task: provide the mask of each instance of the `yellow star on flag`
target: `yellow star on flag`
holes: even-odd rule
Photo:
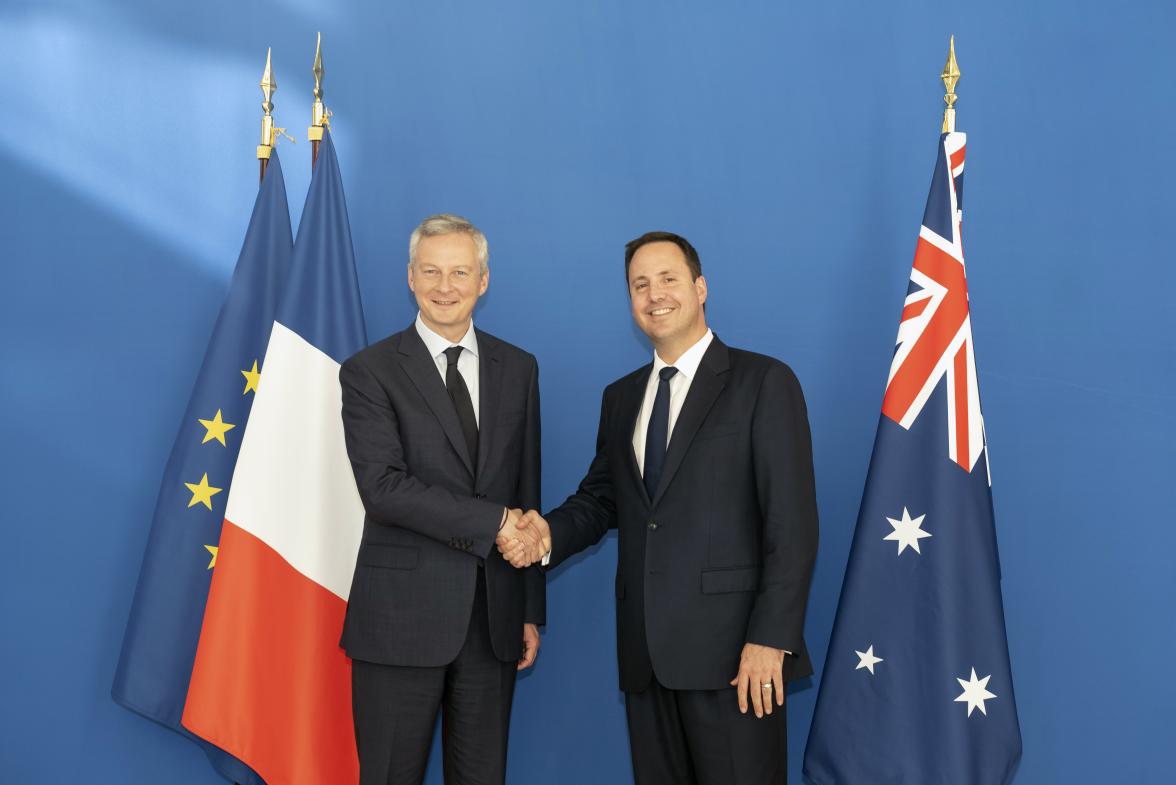
[[[202,444],[215,439],[224,446],[227,446],[224,434],[237,426],[233,424],[222,421],[222,412],[219,408],[212,420],[198,419],[198,421],[206,429],[206,433],[202,441]]]
[[[208,569],[213,569],[216,564],[219,547],[218,546],[208,545],[204,545],[204,547],[211,555],[211,559],[208,565]]]
[[[243,395],[251,391],[257,392],[260,375],[257,361],[254,359],[251,370],[242,370],[241,372],[247,381],[243,391]]]
[[[207,473],[204,473],[200,482],[196,484],[190,483],[184,483],[187,488],[191,491],[193,495],[188,505],[189,509],[199,503],[203,503],[210,511],[212,508],[211,501],[211,497],[216,494],[222,492],[222,488],[213,487],[208,484],[208,480]]]

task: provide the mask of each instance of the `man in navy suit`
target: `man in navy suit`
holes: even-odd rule
[[[516,569],[492,554],[497,536],[512,537],[522,508],[537,507],[540,500],[540,416],[536,358],[472,326],[472,312],[489,285],[488,248],[484,235],[468,221],[450,214],[428,217],[411,235],[407,281],[420,309],[414,324],[352,356],[341,366],[342,410],[348,452],[366,515],[341,643],[353,661],[353,706],[361,785],[415,785],[422,782],[438,711],[442,718],[446,783],[500,785],[504,782],[508,728],[516,671],[531,666],[539,649],[538,626],[545,622],[545,585],[539,568]]]
[[[544,517],[529,511],[521,527],[522,536],[499,547],[519,567],[543,557],[551,567],[600,540],[610,527],[619,529],[616,599],[620,685],[625,694],[634,770],[637,785],[762,785],[786,782],[785,681],[812,673],[803,635],[804,617],[817,543],[817,518],[809,426],[802,390],[793,372],[779,360],[726,346],[708,329],[704,307],[708,293],[697,252],[683,236],[653,231],[626,245],[625,265],[633,319],[654,345],[652,362],[609,385],[603,395],[596,454],[577,492]]]

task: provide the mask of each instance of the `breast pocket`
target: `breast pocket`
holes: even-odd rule
[[[695,437],[695,441],[705,441],[714,439],[729,438],[738,435],[743,431],[739,423],[731,421],[732,422],[725,422],[705,423]]]

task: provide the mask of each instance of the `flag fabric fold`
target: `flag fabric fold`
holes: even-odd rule
[[[804,773],[811,785],[864,785],[883,782],[910,785],[1006,785],[1012,778],[1022,750],[1005,629],[985,432],[978,391],[961,233],[965,134],[948,132],[941,137],[935,170],[918,241],[871,461],[804,760]]]
[[[312,785],[358,782],[358,768],[351,712],[350,662],[338,644],[362,528],[363,511],[344,446],[338,373],[341,362],[366,344],[350,229],[337,159],[329,131],[322,141],[295,242],[291,270],[272,326],[265,366],[228,495],[216,571],[211,586],[183,720],[184,727],[247,762],[270,785]]]
[[[257,388],[256,381],[265,364],[266,345],[290,265],[293,244],[286,192],[280,162],[275,150],[260,187],[230,286],[212,334],[164,474],[112,689],[114,701],[191,738],[180,723],[211,579],[214,573],[227,493]],[[243,764],[205,741],[193,738],[204,749],[215,769],[226,779],[246,785],[262,781]]]

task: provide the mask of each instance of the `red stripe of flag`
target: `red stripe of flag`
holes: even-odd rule
[[[970,471],[971,467],[969,459],[970,451],[968,401],[969,383],[967,361],[967,341],[963,341],[954,356],[954,394],[956,445],[956,462],[965,470]]]
[[[964,163],[966,146],[961,146],[956,152],[951,154],[950,161],[951,170],[954,170]]]
[[[922,314],[931,300],[931,297],[924,297],[924,298],[906,305],[903,310],[900,321],[905,322]]]
[[[889,384],[883,402],[882,413],[900,424],[958,332],[968,314],[966,283],[963,266],[955,259],[920,236],[917,245],[913,267],[946,288],[946,294]]]
[[[358,767],[351,708],[351,664],[338,644],[346,606],[341,598],[295,570],[272,547],[225,519],[217,559],[217,579],[212,583],[182,725],[246,762],[270,785],[315,785],[358,782]]]

